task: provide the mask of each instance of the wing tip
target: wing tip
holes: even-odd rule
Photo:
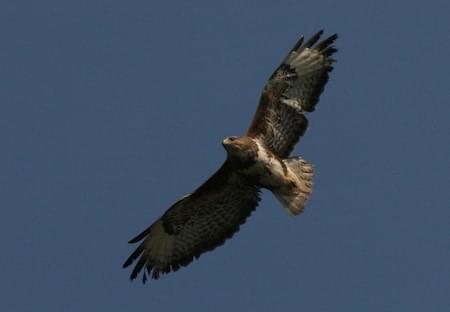
[[[334,34],[326,38],[318,43],[314,46],[314,49],[318,51],[323,55],[328,57],[335,53],[337,50],[334,46],[334,44],[338,37],[338,33],[334,33]]]
[[[130,262],[128,258],[122,265],[123,270],[124,269],[128,267],[132,262],[131,260]]]
[[[292,52],[297,50],[302,46],[304,39],[304,35],[302,34],[297,41],[293,47],[290,52]]]
[[[130,280],[134,280],[139,274],[146,263],[147,261],[145,257],[143,256],[141,256],[138,262],[137,262],[130,275]],[[133,259],[130,264],[132,263],[134,259]],[[144,272],[144,277],[145,275],[145,270]]]
[[[127,258],[125,262],[123,263],[122,268],[126,268],[132,264],[144,251],[144,245],[142,244],[136,248],[131,255]]]
[[[149,227],[142,232],[133,238],[128,241],[129,244],[133,244],[138,242],[142,240],[143,238],[149,234],[150,230],[151,227]]]
[[[310,48],[315,44],[316,44],[318,40],[319,40],[323,33],[323,28],[316,33],[304,44],[304,48]]]
[[[304,49],[313,49],[318,51],[325,56],[328,57],[338,51],[333,45],[338,38],[338,34],[336,32],[323,40],[319,41],[320,38],[323,34],[325,30],[321,29],[313,35],[303,44],[304,38],[302,34],[299,39],[283,62],[284,64],[288,60],[292,52],[296,52],[298,53]]]

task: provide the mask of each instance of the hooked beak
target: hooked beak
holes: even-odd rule
[[[231,147],[232,146],[237,146],[236,142],[237,138],[238,137],[231,136],[233,137],[229,137],[225,138],[222,142],[222,145],[227,149]]]
[[[236,140],[238,138],[235,136],[230,136],[232,137],[228,137],[223,140],[224,145],[225,144],[228,144]]]

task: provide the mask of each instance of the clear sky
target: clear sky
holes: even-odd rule
[[[446,311],[450,305],[450,60],[450,2],[444,1],[164,1],[0,1],[0,241],[1,311],[231,311]],[[338,32],[338,61],[315,113],[309,115],[310,129],[295,151],[316,166],[315,191],[303,215],[291,219],[270,193],[265,192],[260,206],[232,240],[182,270],[146,284],[128,281],[129,271],[120,267],[133,248],[126,241],[153,222],[179,197],[193,190],[218,168],[226,156],[220,142],[224,136],[242,134],[249,125],[266,79],[302,33],[309,36],[323,27],[326,35]]]

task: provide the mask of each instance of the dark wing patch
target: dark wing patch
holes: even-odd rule
[[[143,277],[143,283],[147,278],[147,272],[152,278],[157,279],[161,273],[167,273],[178,270],[181,266],[185,266],[205,252],[212,250],[221,245],[236,232],[255,208],[260,200],[258,188],[248,182],[242,177],[232,172],[225,163],[213,176],[193,193],[179,200],[159,219],[147,229],[129,242],[134,243],[144,238],[144,240],[124,263],[123,268],[127,267],[137,260],[136,264],[129,278],[134,279],[144,268]]]
[[[259,139],[273,152],[282,158],[286,158],[290,153],[307,128],[308,122],[304,112],[313,112],[328,79],[328,73],[332,71],[332,64],[336,61],[330,56],[337,51],[333,45],[338,36],[335,34],[322,41],[318,41],[324,31],[320,31],[303,44],[303,36],[302,36],[270,78],[263,90],[258,108],[252,123],[247,133],[248,136]]]

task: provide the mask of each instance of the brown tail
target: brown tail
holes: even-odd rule
[[[274,192],[275,195],[278,199],[288,211],[291,215],[298,215],[303,211],[305,204],[312,192],[312,181],[314,174],[313,166],[301,158],[299,157],[294,157],[283,160],[292,173],[296,176],[295,187],[287,188],[283,188]]]

